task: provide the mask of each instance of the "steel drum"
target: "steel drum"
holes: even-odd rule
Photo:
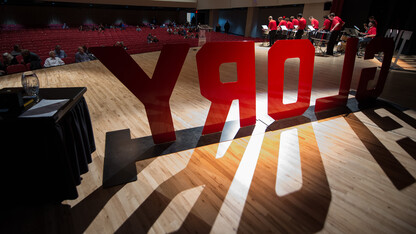
[[[315,37],[316,39],[321,40],[328,41],[330,37],[330,34],[332,33],[323,31],[318,31],[317,33],[316,31]]]

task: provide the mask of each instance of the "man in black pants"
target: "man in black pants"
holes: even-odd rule
[[[276,37],[277,24],[275,20],[274,21],[272,16],[269,16],[268,19],[269,21],[268,30],[270,30],[269,32],[269,36],[270,42],[269,46],[272,46],[274,44]]]
[[[295,35],[295,39],[301,39],[304,33],[304,30],[306,26],[306,19],[304,19],[302,13],[299,13],[297,16],[297,18],[299,22],[296,34]]]
[[[342,22],[340,22],[340,18],[335,16],[334,12],[329,15],[329,19],[332,21],[330,29],[331,34],[327,45],[327,50],[326,54],[332,56],[333,54],[333,49],[336,43],[340,33],[342,26]]]

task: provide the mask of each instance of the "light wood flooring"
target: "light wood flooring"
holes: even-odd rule
[[[399,111],[386,108],[376,108],[319,120],[277,130],[266,131],[266,125],[259,120],[251,136],[137,162],[138,181],[106,189],[101,188],[106,132],[130,128],[132,138],[148,136],[150,132],[143,105],[98,61],[87,62],[40,70],[36,72],[43,87],[87,87],[86,100],[90,111],[97,148],[87,174],[83,175],[82,184],[78,187],[79,199],[65,201],[60,205],[17,207],[6,216],[0,229],[5,232],[60,233],[165,233],[171,232],[226,233],[310,233],[314,232],[331,233],[416,233],[416,126],[415,95],[416,74],[397,71],[391,71],[382,97],[413,109]],[[191,47],[170,101],[175,130],[203,126],[211,103],[200,95],[195,56],[198,49]],[[315,104],[316,98],[337,94],[344,56],[336,57],[315,57],[314,74],[311,105]],[[267,111],[267,48],[256,46],[256,68],[257,118],[265,118]],[[286,61],[285,82],[285,101],[292,102],[296,100],[298,62],[294,59]],[[152,73],[160,52],[132,55],[150,77]],[[360,71],[364,67],[381,65],[377,60],[365,61],[357,57],[351,88],[356,89]],[[220,72],[223,82],[235,80],[236,64],[223,64]],[[20,73],[0,78],[0,88],[20,86]],[[228,120],[237,120],[237,103],[233,103]],[[396,122],[399,127],[391,127],[391,122]]]

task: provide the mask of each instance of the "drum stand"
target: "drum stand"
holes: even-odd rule
[[[264,31],[263,35],[264,37],[264,39],[262,45],[264,47],[270,46],[268,45],[270,44],[268,38],[269,31]],[[267,42],[267,46],[266,44]]]
[[[315,50],[316,55],[325,56],[326,56],[326,51],[326,47],[324,47],[325,49],[322,49],[322,45],[325,43],[327,44],[329,40],[318,38],[312,38],[314,47],[315,47]],[[317,49],[318,51],[317,53],[316,51]]]

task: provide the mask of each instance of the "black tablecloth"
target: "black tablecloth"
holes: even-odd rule
[[[76,186],[81,183],[81,175],[88,171],[88,164],[92,162],[91,155],[95,150],[95,145],[91,122],[87,105],[82,93],[85,92],[85,88],[62,88],[60,89],[45,89],[43,93],[49,99],[55,96],[57,99],[68,98],[69,102],[56,114],[52,117],[44,118],[16,118],[0,121],[0,138],[1,164],[2,194],[9,199],[28,200],[32,199],[41,200],[52,200],[59,201],[69,199],[74,199],[78,197]],[[42,89],[40,95],[42,99]]]

